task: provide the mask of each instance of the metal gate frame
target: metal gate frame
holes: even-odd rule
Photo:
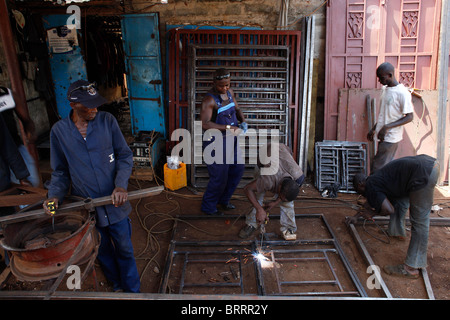
[[[326,250],[335,252],[338,256],[357,291],[343,291],[336,274],[332,271],[335,279],[330,281],[325,282],[334,284],[340,288],[340,291],[328,292],[320,292],[322,291],[289,293],[268,294],[265,289],[261,263],[257,260],[254,266],[258,295],[263,296],[320,296],[324,297],[345,296],[367,297],[368,296],[346,257],[330,226],[326,220],[324,214],[303,214],[295,216],[298,218],[314,218],[320,220],[331,237],[327,239],[308,239],[291,241],[277,240],[265,240],[263,245],[271,247],[280,246],[284,248],[295,248],[289,251],[300,253],[311,251],[307,249],[301,249],[301,245],[323,245],[334,246]],[[205,254],[227,254],[234,253],[239,255],[243,253],[256,252],[259,241],[255,240],[233,241],[224,240],[222,241],[185,241],[175,240],[179,220],[204,220],[206,216],[178,216],[174,224],[171,243],[168,251],[164,270],[159,291],[160,294],[166,294],[167,292],[173,264],[174,260],[177,255],[185,255],[180,286],[179,294],[182,294],[183,287],[187,285],[183,282],[187,264],[191,262],[198,263],[208,263],[208,258],[201,261],[188,260],[191,253],[203,252],[201,251],[186,251],[181,248],[186,247],[194,247],[202,249],[210,247],[224,247],[225,249],[218,251],[206,251]],[[198,284],[190,283],[187,286],[204,287],[229,287],[231,284],[220,282]],[[224,217],[208,216],[207,219],[237,219],[242,217],[240,216],[227,215]],[[243,281],[241,278],[239,285],[233,285],[241,288],[241,295],[245,295],[243,288]],[[231,262],[239,264],[239,270],[241,270],[242,259],[235,259]],[[226,250],[231,246],[238,247],[242,247],[242,250]],[[294,283],[284,283],[277,280],[278,287]],[[296,285],[307,284],[314,284],[300,281],[295,283]],[[270,219],[279,219],[280,215],[273,215]],[[226,262],[230,260],[223,259],[219,261],[215,260],[213,262]],[[312,249],[321,253],[322,249]],[[329,267],[333,270],[333,267],[329,263]],[[317,281],[316,284],[322,284]]]
[[[362,255],[368,266],[376,266],[368,250],[359,234],[357,229],[354,225],[362,225],[366,222],[363,218],[359,218],[355,223],[350,223],[348,226],[350,232],[359,250]],[[421,271],[429,300],[435,300],[435,298],[431,285],[427,270],[426,268],[421,268]],[[379,283],[384,295],[389,299],[394,299],[382,277],[380,272],[376,268],[373,270]],[[450,226],[450,218],[430,218],[430,226],[442,226],[446,227]],[[379,226],[380,224],[387,225],[389,222],[390,218],[378,216],[373,218],[372,224],[373,223]],[[405,225],[410,226],[411,224],[410,219],[405,219]]]
[[[255,164],[260,144],[259,135],[261,129],[271,130],[275,129],[279,131],[279,136],[275,136],[278,142],[290,145],[290,126],[288,80],[289,82],[289,48],[285,46],[241,45],[190,45],[189,65],[189,103],[188,128],[190,129],[193,149],[190,170],[190,182],[195,187],[205,187],[209,178],[206,166],[203,162],[201,149],[202,137],[197,135],[201,133],[194,130],[194,122],[199,120],[202,99],[211,87],[214,72],[217,68],[226,67],[231,73],[231,85],[240,108],[244,114],[250,129],[255,129],[251,135],[249,131],[250,139],[239,139],[245,159],[246,169],[240,185],[243,185],[253,178]],[[254,159],[254,164],[250,163],[249,158]],[[247,140],[249,145],[244,145]]]
[[[301,81],[301,63],[300,59],[301,39],[302,31],[265,30],[227,29],[221,28],[216,30],[196,28],[198,29],[187,29],[178,28],[169,30],[168,35],[168,45],[169,59],[167,88],[168,92],[168,138],[176,128],[188,128],[188,108],[189,104],[188,83],[188,49],[190,44],[213,44],[236,45],[250,45],[287,46],[290,48],[289,65],[289,79],[288,84],[289,108],[291,112],[292,126],[293,135],[292,140],[293,155],[296,159],[298,151],[297,148],[299,136],[298,122],[300,99],[302,94]]]

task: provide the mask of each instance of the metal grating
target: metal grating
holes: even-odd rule
[[[262,244],[274,267],[266,268],[259,259],[254,259],[253,255],[261,245],[259,239],[251,240],[223,240],[219,241],[205,240],[200,241],[175,239],[182,234],[181,230],[177,230],[178,224],[176,220],[159,293],[198,294],[226,294],[276,296],[367,297],[367,294],[347,259],[330,226],[322,214],[303,214],[296,215],[296,219],[305,220],[300,223],[305,224],[307,219],[312,219],[312,223],[319,222],[325,238],[304,239],[295,241],[273,240],[264,240]],[[295,269],[301,263],[307,264],[316,278],[308,278],[306,273],[299,269],[288,277],[285,272],[295,264]],[[182,221],[205,220],[204,216],[183,216],[176,219]],[[189,275],[200,272],[206,276],[199,279]],[[224,219],[224,217],[208,217],[212,220]],[[239,216],[231,216],[227,215],[226,219],[239,218]],[[274,215],[271,219],[279,219],[279,215]],[[225,273],[228,278],[221,278]]]
[[[190,95],[189,106],[189,126],[193,132],[199,136],[200,132],[193,131],[195,121],[200,121],[199,117],[202,99],[211,87],[214,70],[224,67],[230,71],[232,76],[231,85],[238,103],[245,116],[250,129],[255,129],[254,133],[259,134],[262,129],[268,130],[269,136],[271,128],[279,130],[278,138],[281,143],[289,144],[289,94],[288,90],[289,72],[289,48],[285,46],[238,45],[191,45],[189,59],[189,91]],[[192,135],[192,144],[197,152],[193,152],[190,170],[191,184],[195,187],[206,187],[209,178],[206,166],[202,160],[201,146],[196,145],[195,141],[202,141],[202,137]],[[240,144],[245,156],[246,169],[239,186],[244,185],[253,179],[254,165],[249,159],[254,159],[257,154],[257,147],[262,143],[254,135],[249,138],[240,140]]]
[[[188,108],[190,96],[188,92],[188,83],[190,74],[188,68],[188,49],[190,45],[195,44],[251,45],[286,46],[290,48],[289,65],[289,85],[288,89],[289,95],[289,107],[291,111],[292,127],[292,145],[291,145],[295,159],[297,156],[297,142],[300,131],[298,127],[298,120],[299,104],[301,100],[300,52],[302,31],[266,30],[255,30],[241,29],[237,30],[222,28],[218,28],[218,30],[207,30],[200,27],[195,29],[175,28],[168,31],[168,45],[169,61],[174,62],[169,64],[168,69],[168,79],[167,83],[168,93],[168,130],[169,132],[169,137],[176,128],[188,128]]]
[[[315,144],[316,170],[315,181],[316,187],[320,192],[328,186],[338,183],[340,192],[345,192],[356,193],[352,181],[354,175],[358,173],[363,173],[367,174],[367,143],[359,142],[347,142],[326,140]]]

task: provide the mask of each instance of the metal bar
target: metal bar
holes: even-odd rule
[[[64,268],[48,292],[48,293],[44,299],[46,300],[50,299],[50,298],[56,290],[65,275],[66,275],[67,269],[73,262],[76,258],[78,254],[82,249],[84,243],[88,237],[91,233],[91,231],[95,226],[95,220],[90,221],[90,225],[77,246],[69,260],[67,262]]]
[[[112,300],[117,301],[134,300],[138,300],[161,301],[159,300],[172,301],[181,300],[185,301],[192,300],[231,300],[242,301],[243,297],[240,295],[223,295],[185,294],[181,295],[177,294],[143,293],[109,292],[56,291],[52,298],[60,300]],[[320,300],[341,301],[345,300],[352,301],[370,300],[379,301],[384,298],[374,298],[346,297],[342,296],[349,293],[345,293],[339,293],[340,297],[332,297],[330,292],[328,296],[321,294],[320,298],[312,295],[302,297],[298,295],[283,295],[276,296],[246,295],[244,299],[250,299],[254,301],[281,300],[280,301]],[[46,296],[46,291],[0,291],[0,300],[30,300],[41,299]]]
[[[159,293],[164,294],[166,294],[166,292],[168,285],[169,278],[168,275],[170,274],[172,263],[173,265],[174,253],[175,245],[175,241],[172,240],[170,244],[166,259],[166,262],[160,286]]]
[[[277,283],[278,290],[280,294],[282,293],[282,289],[280,281],[278,272],[278,268],[275,266],[273,269]],[[272,261],[275,265],[275,259],[274,252],[272,249],[271,252]]]
[[[243,296],[244,292],[244,277],[241,275],[243,275],[242,270],[242,262],[241,255],[239,252],[239,277],[241,289],[241,293]],[[231,269],[231,266],[230,267]]]
[[[111,196],[102,197],[91,199],[86,199],[82,201],[79,201],[62,205],[56,210],[57,214],[64,213],[76,210],[81,208],[90,209],[98,206],[102,206],[112,204]],[[18,213],[2,217],[0,217],[0,223],[8,224],[9,223],[15,223],[28,220],[35,219],[47,216],[43,208],[35,210],[26,212]],[[129,201],[149,196],[155,196],[159,194],[164,190],[164,186],[159,186],[150,188],[133,191],[128,193],[128,199]]]
[[[337,276],[326,252],[322,253],[325,255],[326,259],[327,262],[331,272],[332,272],[333,275],[335,280],[336,281],[338,286],[340,290],[340,291],[344,291],[343,290],[342,286]]]
[[[445,177],[445,156],[448,151],[446,141],[448,138],[447,133],[447,120],[448,116],[447,111],[448,103],[448,78],[450,42],[450,5],[449,0],[442,0],[441,21],[439,43],[438,76],[438,82],[436,87],[439,88],[438,94],[437,134],[438,132],[437,143],[437,158],[440,164],[440,172],[439,183],[442,183]]]
[[[309,280],[307,281],[283,281],[282,280],[281,285],[300,285],[317,284],[329,284],[336,285],[338,281],[334,280]]]
[[[421,268],[422,275],[423,277],[427,292],[428,298],[431,300],[435,300],[435,297],[432,288],[431,284],[426,268]]]
[[[210,283],[186,283],[185,282],[184,287],[239,287],[240,285],[239,283],[225,282],[214,282]],[[180,294],[182,293],[181,291]]]
[[[349,227],[351,231],[351,233],[356,243],[358,248],[369,266],[374,266],[375,264],[370,255],[368,251],[358,233],[354,225],[349,223]],[[391,299],[393,298],[378,269],[373,267],[376,278],[380,284],[382,289],[384,293],[387,298]]]
[[[338,241],[336,240],[334,244],[337,251],[338,251],[338,255],[344,264],[348,273],[352,279],[357,288],[360,293],[360,295],[366,297],[367,295],[364,288],[360,282],[355,272],[351,267],[350,264],[346,258],[344,252],[341,247]],[[322,220],[326,226],[328,231],[332,236],[333,239],[337,239],[334,234],[331,228],[323,215],[322,216]]]
[[[184,286],[184,282],[186,270],[187,265],[188,261],[188,252],[184,253],[184,262],[182,270],[182,274],[181,276],[180,283],[179,294],[182,294],[183,292]]]
[[[429,218],[430,226],[450,226],[450,218]],[[379,224],[388,224],[390,220],[390,218],[388,217],[376,216],[377,217],[373,217],[374,221]],[[363,218],[359,218],[356,222],[355,224],[358,225],[362,224],[364,220]],[[405,221],[406,225],[411,225],[410,219],[408,217]]]
[[[258,259],[254,265],[257,282],[257,289],[258,295],[262,295],[262,296],[266,295],[264,281],[264,279],[261,264],[259,260]],[[258,245],[256,240],[254,240],[252,244],[252,250],[253,252],[257,252]]]
[[[280,294],[280,296],[294,296],[292,297],[299,296],[329,296],[327,297],[334,296],[344,296],[344,295],[348,296],[352,296],[359,295],[359,292],[355,291],[347,291],[345,292],[314,292],[294,293],[288,293]],[[272,296],[274,295],[269,295]]]

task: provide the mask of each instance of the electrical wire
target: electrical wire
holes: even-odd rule
[[[390,244],[390,238],[386,231],[377,224],[374,220],[364,219],[363,226],[363,230],[369,235],[375,239],[384,243],[389,244]],[[366,227],[366,222],[369,221],[370,221],[385,235],[387,239],[387,241],[384,240],[374,235],[368,231]]]

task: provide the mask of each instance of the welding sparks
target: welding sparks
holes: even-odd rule
[[[273,261],[266,257],[262,250],[258,250],[258,252],[255,252],[253,255],[255,259],[259,262],[262,268],[269,268],[273,267]]]

